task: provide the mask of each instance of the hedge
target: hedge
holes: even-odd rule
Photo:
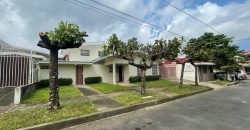
[[[130,83],[141,82],[141,76],[131,76],[129,79],[129,81]],[[159,80],[160,79],[160,75],[149,75],[151,76],[146,76],[146,81],[150,81]]]
[[[59,85],[71,85],[73,81],[71,78],[60,78],[58,79]],[[49,79],[44,79],[46,80],[41,80],[38,84],[38,88],[48,87],[49,85]]]
[[[85,84],[89,84],[98,83],[102,82],[102,77],[88,77],[86,78],[85,79]]]

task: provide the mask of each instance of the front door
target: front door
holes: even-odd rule
[[[78,85],[82,85],[83,83],[83,66],[76,66],[76,84]]]
[[[119,82],[123,82],[123,66],[118,66],[119,80]]]

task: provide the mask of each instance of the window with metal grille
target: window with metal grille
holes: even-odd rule
[[[82,49],[81,50],[80,54],[81,52],[81,56],[90,56],[90,50],[86,50]]]
[[[98,56],[100,57],[104,56],[104,55],[103,51],[98,51]]]
[[[112,73],[113,71],[113,66],[109,66],[109,73]]]
[[[153,65],[152,68],[152,75],[158,75],[158,66],[157,65]]]
[[[47,65],[42,65],[41,64],[40,69],[49,69],[49,66]]]

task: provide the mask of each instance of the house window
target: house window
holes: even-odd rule
[[[157,65],[153,65],[152,68],[152,75],[158,75],[158,66]]]
[[[84,50],[82,48],[80,54],[81,52],[81,56],[90,56],[90,50]]]
[[[49,69],[49,66],[47,65],[42,65],[41,64],[40,69]]]
[[[98,51],[98,56],[100,57],[104,56],[104,55],[103,51]]]
[[[209,72],[212,73],[213,73],[213,66],[209,66]]]
[[[109,66],[109,72],[112,73],[113,71],[113,66]]]
[[[202,68],[204,74],[208,73],[207,72],[207,66],[202,66],[203,70]]]
[[[141,69],[139,68],[137,68],[137,76],[141,76]]]

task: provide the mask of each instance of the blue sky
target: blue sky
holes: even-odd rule
[[[43,0],[43,2],[39,2],[32,0],[0,0],[0,14],[1,18],[0,25],[0,39],[1,39],[13,45],[37,50],[46,51],[36,46],[39,39],[38,32],[43,31],[48,31],[54,28],[61,20],[75,23],[79,25],[81,29],[88,32],[89,36],[86,40],[90,42],[106,41],[111,34],[116,33],[122,40],[126,40],[132,37],[136,37],[143,43],[152,43],[156,39],[161,38],[170,39],[177,36],[170,33],[167,33],[154,27],[144,27],[146,26],[150,26],[145,23],[135,24],[119,18],[116,18],[104,15],[89,9],[75,5],[65,0]],[[250,49],[250,30],[249,26],[250,22],[250,0],[165,0],[207,23],[220,32],[236,39],[249,39],[236,42],[235,44],[239,45],[241,49]],[[197,37],[201,35],[205,32],[212,32],[216,33],[205,25],[173,8],[165,3],[164,0],[100,0],[98,1],[109,6],[160,27],[189,38]],[[78,0],[84,3],[91,5],[100,9],[114,13],[113,11],[98,5],[88,0]],[[123,15],[116,13],[114,14],[124,17]],[[76,0],[68,0],[72,2]]]

